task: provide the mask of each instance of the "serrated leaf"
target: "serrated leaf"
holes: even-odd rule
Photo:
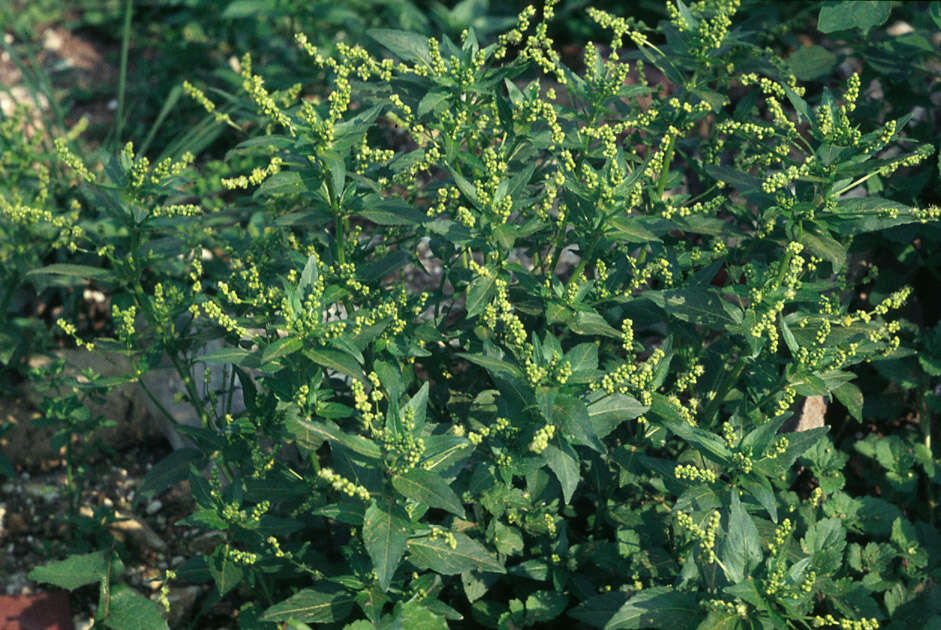
[[[300,350],[303,346],[303,342],[299,339],[295,337],[285,337],[266,346],[262,353],[261,361],[263,364],[276,361],[282,357],[286,356]]]
[[[213,553],[207,558],[209,570],[216,584],[219,595],[223,596],[241,583],[244,576],[244,568],[229,557],[229,545],[218,546]]]
[[[863,0],[852,0],[823,5],[819,11],[817,29],[824,33],[830,33],[843,30],[858,29],[865,33],[871,28],[884,24],[888,19],[891,12],[891,2],[885,1]]]
[[[142,630],[168,630],[168,625],[161,613],[161,609],[157,604],[125,584],[118,584],[111,587],[108,599],[107,615],[103,618],[102,624],[115,630],[127,630],[131,628]]]
[[[414,468],[401,475],[394,475],[391,480],[393,487],[406,497],[432,507],[446,510],[462,518],[466,518],[463,506],[459,498],[441,476],[434,472],[418,468]]]
[[[57,586],[71,591],[81,586],[99,581],[108,574],[110,564],[111,552],[104,550],[87,554],[73,555],[63,560],[49,563],[36,567],[30,571],[27,577],[33,581],[53,584]]]
[[[374,28],[366,31],[368,35],[403,61],[431,65],[431,59],[428,48],[428,36],[417,33],[393,29]]]
[[[845,406],[852,417],[858,421],[862,421],[862,414],[864,399],[862,391],[854,383],[845,383],[832,390],[835,397]]]
[[[395,571],[404,555],[409,528],[408,517],[398,506],[373,503],[366,511],[362,531],[363,543],[375,569],[380,586],[386,592],[390,585]]]
[[[801,46],[785,60],[795,76],[799,81],[811,81],[830,74],[837,63],[837,57],[830,51],[818,45]]]
[[[354,602],[354,596],[344,590],[329,588],[328,584],[315,589],[311,588],[302,590],[285,600],[268,608],[262,617],[263,621],[277,622],[286,621],[291,618],[304,623],[331,623],[344,620],[349,614]]]
[[[419,117],[432,110],[439,104],[447,99],[450,95],[450,91],[440,88],[434,88],[426,93],[419,103],[417,110],[417,114]]]
[[[443,537],[434,538],[426,537],[410,539],[407,543],[409,553],[408,560],[422,570],[431,570],[444,575],[456,575],[465,571],[476,570],[505,574],[506,570],[501,562],[482,545],[464,534],[454,532],[456,545],[453,549]]]

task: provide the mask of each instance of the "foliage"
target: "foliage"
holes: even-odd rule
[[[604,44],[587,44],[581,69],[564,64],[548,31],[556,3],[522,11],[512,28],[483,45],[473,27],[450,39],[387,28],[366,31],[383,55],[346,42],[327,55],[299,33],[297,43],[319,81],[266,88],[265,69],[246,53],[237,64],[242,91],[223,109],[196,83],[184,87],[218,127],[242,135],[221,166],[183,153],[152,163],[129,145],[94,169],[60,141],[57,156],[73,175],[76,212],[56,224],[69,262],[22,262],[36,284],[101,288],[111,296],[114,337],[86,340],[68,320],[59,326],[87,348],[125,353],[137,378],[168,355],[180,372],[203,426],[179,428],[196,447],[172,454],[148,479],[149,493],[188,479],[197,507],[183,524],[221,532],[219,547],[176,568],[179,579],[214,582],[218,596],[239,602],[241,628],[273,628],[282,621],[350,628],[445,627],[721,628],[900,627],[913,620],[941,624],[935,583],[941,562],[934,517],[938,478],[931,437],[938,396],[925,397],[920,422],[846,438],[874,415],[858,376],[921,391],[940,374],[941,334],[898,315],[913,289],[900,283],[859,295],[872,280],[854,273],[867,245],[934,228],[939,208],[917,203],[923,188],[907,182],[935,149],[904,135],[914,118],[909,112],[873,123],[862,74],[848,74],[838,89],[808,90],[836,66],[826,50],[800,50],[785,60],[738,23],[737,1],[668,4],[657,28],[591,8],[584,15],[609,34]],[[825,395],[846,411],[835,431],[779,432],[800,398]],[[200,397],[190,375],[195,360],[232,366],[229,399],[238,379],[245,410]],[[879,3],[846,23],[862,33],[881,27],[892,9]],[[832,32],[834,6],[814,7],[819,31]],[[31,201],[21,203],[46,231],[54,223]],[[199,352],[211,338],[225,341],[223,350]]]

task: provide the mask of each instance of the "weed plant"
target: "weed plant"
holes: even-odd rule
[[[66,263],[16,258],[33,283],[104,289],[111,297],[114,337],[89,339],[64,318],[57,325],[88,350],[122,352],[134,365],[126,379],[95,379],[81,387],[98,389],[141,376],[167,356],[175,363],[203,423],[179,428],[196,446],[175,451],[147,477],[142,498],[188,479],[197,507],[181,524],[221,533],[219,546],[168,572],[170,580],[212,583],[214,596],[237,602],[239,627],[456,628],[869,628],[941,623],[938,593],[937,473],[929,397],[916,424],[883,429],[856,374],[882,374],[884,388],[919,369],[908,389],[924,389],[938,373],[939,337],[901,316],[912,287],[872,283],[852,267],[878,239],[900,244],[934,225],[941,210],[921,200],[918,172],[936,175],[933,139],[905,132],[917,122],[902,102],[873,117],[863,73],[849,73],[837,88],[809,93],[801,82],[821,77],[821,52],[800,49],[785,60],[754,31],[738,26],[738,1],[668,4],[658,27],[589,7],[583,14],[608,36],[585,47],[582,70],[564,65],[549,34],[556,3],[522,10],[514,25],[484,46],[470,27],[455,40],[392,29],[367,31],[384,54],[344,41],[327,55],[302,32],[295,39],[317,81],[272,89],[250,53],[238,60],[241,93],[222,107],[196,82],[182,87],[219,124],[245,135],[216,167],[183,153],[152,162],[128,145],[95,168],[61,141],[55,147],[74,184],[66,192],[73,214],[44,212],[44,198],[6,192],[3,229],[31,229],[28,237],[70,254]],[[165,627],[156,605],[119,582],[121,561],[109,547],[35,569],[31,577],[71,588],[101,582],[100,622],[115,627]],[[226,344],[198,359],[233,367],[247,410],[229,415],[197,396],[189,358],[211,338]],[[843,438],[836,443],[826,428],[780,433],[803,396],[831,398]],[[849,33],[883,28],[891,6],[814,6],[821,32],[842,9]],[[853,449],[877,466],[867,487],[846,467]],[[914,355],[906,341],[937,352]],[[666,80],[648,83],[651,68]]]

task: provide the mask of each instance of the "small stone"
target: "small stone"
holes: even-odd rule
[[[147,505],[146,509],[147,515],[153,515],[160,511],[163,507],[162,501],[157,500],[153,500]]]
[[[15,512],[9,514],[6,518],[7,529],[12,534],[20,534],[28,530],[28,525],[23,515],[19,513]]]

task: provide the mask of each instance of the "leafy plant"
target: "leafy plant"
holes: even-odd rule
[[[847,264],[856,239],[904,226],[933,223],[941,211],[861,187],[877,176],[888,183],[933,154],[933,146],[910,144],[900,135],[911,117],[872,125],[855,113],[862,98],[859,74],[812,100],[787,64],[735,25],[738,2],[675,3],[656,29],[591,8],[586,15],[610,35],[604,45],[588,44],[580,71],[563,64],[547,31],[557,3],[523,10],[513,27],[485,46],[470,27],[456,41],[389,29],[367,31],[392,57],[379,58],[358,45],[337,45],[335,56],[322,53],[301,33],[297,45],[330,83],[270,90],[247,53],[238,64],[244,93],[223,111],[196,85],[185,88],[214,118],[248,136],[229,151],[229,173],[199,177],[192,154],[152,163],[129,146],[94,171],[60,143],[60,158],[83,178],[81,212],[75,262],[35,268],[30,278],[73,278],[111,294],[116,338],[94,340],[95,347],[126,353],[137,378],[167,354],[180,372],[203,426],[179,428],[197,447],[172,454],[147,480],[150,493],[187,478],[198,507],[182,524],[221,532],[222,543],[176,570],[181,579],[213,579],[219,597],[238,598],[241,628],[318,623],[348,628],[447,627],[449,621],[484,627],[711,628],[874,627],[920,618],[941,621],[933,581],[941,564],[934,525],[894,497],[930,498],[936,478],[930,440],[909,453],[907,434],[858,441],[855,450],[879,463],[887,483],[883,499],[846,484],[847,455],[822,429],[780,434],[800,397],[826,395],[862,421],[866,396],[854,382],[861,365],[906,359],[897,313],[912,291],[900,285],[871,302],[857,297]],[[190,374],[195,360],[232,366],[247,409],[231,414],[198,395]],[[197,356],[195,350],[220,337],[226,347]],[[647,82],[652,67],[666,80]]]

